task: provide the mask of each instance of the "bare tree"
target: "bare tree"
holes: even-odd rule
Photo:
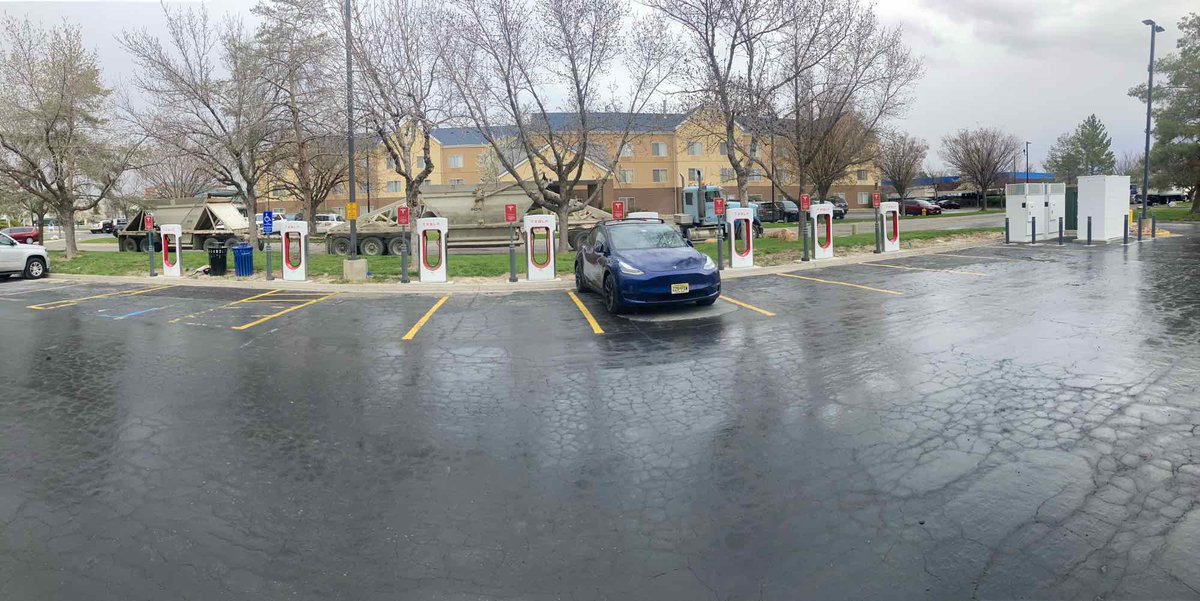
[[[270,87],[277,102],[279,120],[272,152],[272,188],[283,190],[301,202],[311,231],[316,232],[316,214],[333,190],[347,180],[349,168],[345,139],[339,134],[345,123],[344,97],[340,93],[336,52],[340,38],[330,26],[338,16],[329,13],[330,4],[324,0],[263,0],[253,10],[262,19],[257,34],[264,62],[263,77]]]
[[[928,150],[928,146],[924,141],[901,132],[883,136],[875,161],[876,166],[884,177],[890,181],[902,201],[907,195],[917,177]]]
[[[1143,169],[1142,165],[1144,158],[1143,153],[1126,151],[1117,160],[1115,166],[1115,175],[1141,176]]]
[[[239,20],[229,18],[221,24],[212,23],[205,7],[174,10],[163,4],[166,26],[166,42],[146,30],[123,32],[119,39],[139,68],[135,81],[152,110],[145,114],[128,107],[126,113],[153,139],[197,160],[211,177],[223,185],[231,187],[243,198],[249,214],[257,213],[257,194],[259,186],[272,167],[271,143],[277,127],[278,92],[265,76],[265,63],[261,49]],[[250,243],[256,243],[258,229],[251,227],[249,232]]]
[[[148,190],[144,195],[151,198],[165,199],[194,197],[201,194],[217,185],[196,157],[196,153],[182,153],[172,146],[156,145],[145,152],[145,163],[136,171]]]
[[[110,122],[109,90],[102,85],[96,53],[85,49],[79,26],[64,24],[48,29],[38,27],[25,20],[5,18],[0,26],[4,31],[5,49],[0,61],[0,175],[53,211],[63,229],[67,258],[71,260],[78,253],[74,228],[76,212],[90,210],[117,191],[122,174],[131,168],[140,139],[121,144]]]
[[[947,176],[947,170],[941,167],[936,166],[926,161],[923,171],[925,177],[928,177],[931,181],[934,202],[936,203],[939,191],[938,186],[941,180]]]
[[[940,155],[947,164],[958,171],[962,180],[974,186],[979,193],[981,211],[986,209],[986,194],[1000,179],[1000,175],[1005,167],[1009,165],[1020,151],[1021,144],[1017,137],[994,128],[979,128],[974,130],[963,129],[942,138]]]
[[[646,110],[671,71],[675,49],[661,22],[645,18],[624,26],[629,10],[624,0],[522,0],[460,0],[454,14],[458,35],[448,72],[466,115],[493,149],[497,163],[521,185],[537,206],[554,212],[564,226],[560,228],[559,250],[568,248],[567,215],[599,198],[620,157],[619,149],[631,141],[638,117]],[[601,175],[585,184],[591,188],[581,202],[577,193],[588,161],[599,167]],[[626,69],[620,81],[607,96],[605,74],[621,61]],[[564,112],[556,112],[552,102],[561,95]]]
[[[818,4],[825,11],[813,26],[799,19],[788,30],[788,40],[804,40],[790,48],[783,61],[794,76],[772,96],[762,115],[746,122],[763,138],[769,137],[773,145],[772,158],[781,168],[772,168],[760,157],[751,157],[789,200],[796,201],[787,186],[794,179],[802,193],[809,181],[821,197],[827,195],[830,187],[857,166],[872,162],[876,152],[876,140],[888,121],[903,114],[911,102],[910,86],[922,76],[921,62],[905,47],[900,29],[881,26],[871,6],[852,0],[831,0]],[[819,28],[824,34],[814,38],[808,31]]]
[[[406,204],[412,207],[417,206],[420,190],[434,170],[431,131],[449,118],[451,98],[444,55],[448,50],[449,25],[442,10],[427,0],[369,0],[355,16],[356,37],[352,48],[355,60],[361,71],[365,113],[363,117],[369,129],[377,135],[389,159],[389,167],[403,179]]]

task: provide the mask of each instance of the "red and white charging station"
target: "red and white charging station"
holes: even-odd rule
[[[181,262],[181,243],[182,229],[180,224],[165,224],[160,227],[162,258],[162,272],[164,277],[181,277],[182,273]],[[173,263],[170,255],[173,248]]]
[[[554,243],[557,224],[556,215],[526,215],[523,220],[527,263],[527,281],[551,281],[555,279],[555,266]]]
[[[448,219],[439,217],[417,218],[416,225],[416,231],[418,239],[419,279],[424,283],[443,283],[447,281],[446,254],[446,242],[448,230]]]
[[[306,281],[307,263],[307,249],[308,225],[307,221],[299,221],[289,220],[276,223],[281,236],[282,256],[282,272],[284,281]]]
[[[894,252],[900,250],[900,210],[899,203],[895,201],[881,202],[878,208],[882,217],[883,237],[882,252]]]
[[[833,258],[833,203],[820,203],[811,205],[809,214],[813,224],[813,259],[826,259]]]
[[[746,207],[726,208],[725,212],[729,231],[730,251],[730,268],[736,269],[753,267],[754,258],[753,251],[754,242],[753,237],[753,209]],[[743,248],[738,248],[739,242]]]

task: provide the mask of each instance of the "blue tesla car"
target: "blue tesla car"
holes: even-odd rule
[[[713,304],[720,296],[721,287],[719,271],[712,259],[696,250],[681,236],[676,228],[660,219],[626,219],[601,221],[579,244],[575,265],[576,289],[582,292],[592,289],[603,294],[607,310],[613,313],[619,313],[633,306],[693,303],[704,306]]]

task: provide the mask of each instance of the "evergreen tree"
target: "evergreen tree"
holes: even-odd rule
[[[1111,139],[1101,121],[1093,114],[1083,121],[1073,133],[1060,135],[1049,151],[1045,163],[1046,168],[1068,183],[1075,183],[1077,177],[1081,175],[1113,174],[1116,168],[1116,158],[1111,148]]]

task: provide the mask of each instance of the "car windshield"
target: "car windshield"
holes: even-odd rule
[[[794,202],[790,201],[783,201],[783,204],[786,210],[798,210],[798,207]]]
[[[678,248],[686,245],[677,231],[671,226],[661,223],[628,223],[609,228],[607,233],[613,249],[620,250],[628,250],[670,248]]]

